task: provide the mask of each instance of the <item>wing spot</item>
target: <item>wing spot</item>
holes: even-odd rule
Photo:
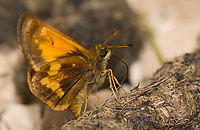
[[[58,70],[60,69],[61,65],[60,63],[56,62],[52,62],[50,65],[50,70],[47,72],[50,76],[58,74]]]
[[[61,64],[57,62],[52,62],[50,65],[50,70],[59,70],[59,69],[61,66]]]
[[[56,82],[50,82],[52,83],[48,83],[46,87],[49,88],[51,88],[53,92],[60,87],[60,84]]]
[[[34,40],[35,43],[39,43],[39,40],[37,39]]]
[[[56,70],[52,71],[48,71],[48,73],[47,71],[48,75],[53,76],[51,75],[55,75],[59,72]]]
[[[48,77],[46,77],[42,79],[41,78],[40,83],[43,85],[49,84],[49,80]]]
[[[61,97],[65,94],[61,88],[60,88],[56,90],[56,94]]]

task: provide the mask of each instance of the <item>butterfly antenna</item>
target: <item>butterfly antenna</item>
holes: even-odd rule
[[[105,44],[113,37],[117,34],[117,31],[115,31],[103,44]]]

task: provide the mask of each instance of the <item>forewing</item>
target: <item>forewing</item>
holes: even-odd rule
[[[77,55],[81,55],[86,59],[92,59],[92,54],[86,49],[79,44],[74,40],[58,31],[40,20],[36,17],[32,16],[27,13],[23,13],[19,19],[19,21],[17,27],[17,36],[19,45],[25,56],[35,71],[38,71],[43,65],[47,63],[58,59],[61,57],[63,57],[76,54]]]
[[[88,63],[80,56],[76,56],[72,57],[69,57],[54,61],[49,63],[42,67],[40,71],[36,72],[31,76],[32,75],[29,75],[29,79],[30,89],[34,95],[46,103],[54,110],[63,110],[69,107],[69,106],[73,101],[76,97],[82,88],[84,88],[88,83],[90,67]]]

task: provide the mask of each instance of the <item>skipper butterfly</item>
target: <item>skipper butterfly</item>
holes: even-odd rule
[[[83,47],[74,40],[58,31],[52,27],[40,20],[38,18],[27,13],[23,13],[19,19],[17,27],[17,39],[20,47],[22,51],[29,63],[31,67],[28,71],[27,75],[27,79],[29,86],[31,92],[38,98],[42,101],[49,105],[53,110],[63,110],[69,108],[76,117],[80,114],[81,108],[83,103],[87,104],[88,95],[89,91],[93,92],[104,83],[105,78],[109,77],[110,87],[114,93],[114,96],[118,99],[115,93],[115,89],[117,93],[116,83],[121,87],[115,76],[113,74],[111,69],[106,69],[107,63],[110,57],[111,57],[112,47],[129,47],[127,46],[110,46],[105,44],[111,37],[104,43],[95,45],[95,46],[88,50]],[[113,37],[116,33],[112,35]],[[85,107],[86,110],[86,104]]]

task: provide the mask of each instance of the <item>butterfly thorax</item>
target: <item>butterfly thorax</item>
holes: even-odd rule
[[[98,44],[96,45],[90,49],[90,51],[93,55],[94,56],[93,61],[94,59],[93,63],[94,63],[93,67],[91,71],[91,76],[92,74],[90,81],[89,79],[90,91],[94,92],[99,87],[104,83],[106,77],[105,73],[104,73],[107,67],[108,60],[110,59],[111,55],[111,51],[112,51],[110,46],[108,46],[105,44]]]

